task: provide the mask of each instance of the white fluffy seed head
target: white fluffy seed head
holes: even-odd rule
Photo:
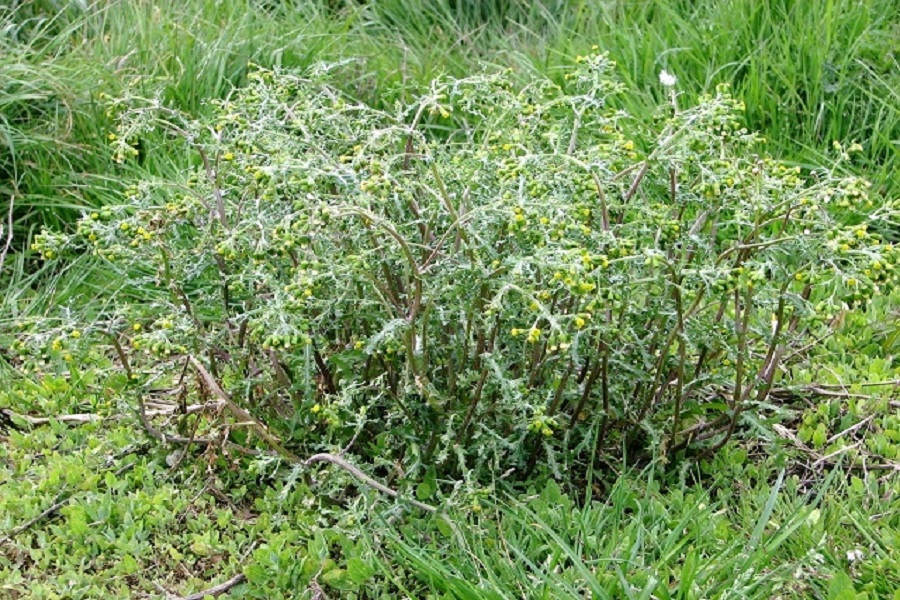
[[[671,87],[675,85],[677,81],[677,77],[665,70],[662,70],[659,74],[659,79],[661,84],[666,87]]]

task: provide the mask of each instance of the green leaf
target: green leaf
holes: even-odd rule
[[[137,572],[139,568],[138,564],[134,557],[130,554],[125,554],[122,558],[120,566],[122,571],[125,575],[130,575]]]
[[[810,511],[810,512],[806,519],[806,523],[813,528],[819,521],[821,517],[821,510],[817,508]]]
[[[361,559],[357,558],[350,558],[347,562],[347,575],[351,581],[358,585],[362,585],[375,574],[375,569]]]
[[[812,442],[815,447],[820,448],[824,445],[827,439],[827,431],[824,424],[820,423],[817,427],[812,436]]]
[[[563,497],[559,485],[553,479],[549,480],[541,494],[542,499],[550,506],[555,506],[562,502]]]
[[[267,578],[266,569],[257,563],[252,563],[244,567],[243,572],[248,581],[249,582],[255,584],[262,584]]]
[[[435,467],[431,466],[428,470],[424,480],[416,487],[416,496],[420,501],[424,501],[430,498],[435,492],[437,488]]]
[[[323,561],[328,555],[327,543],[321,533],[317,533],[313,539],[309,541],[307,548],[309,556]]]
[[[9,417],[12,423],[18,428],[24,430],[29,430],[31,425],[30,422],[23,417],[13,412],[8,412],[10,413],[6,413]]]
[[[212,549],[206,541],[201,538],[196,538],[190,546],[191,551],[195,554],[199,556],[206,556],[210,554]]]
[[[687,551],[682,570],[678,590],[678,594],[680,598],[688,598],[697,573],[698,561],[697,552],[694,547],[690,547]]]
[[[83,508],[74,505],[69,512],[69,528],[73,535],[80,536],[86,535],[90,529],[87,523],[86,515]]]
[[[857,600],[857,595],[851,579],[846,573],[840,572],[833,577],[828,589],[828,600]]]
[[[356,589],[357,585],[350,577],[346,570],[339,568],[334,568],[324,573],[321,577],[321,581],[330,587],[337,590],[346,591]]]
[[[416,488],[416,497],[421,501],[428,500],[434,492],[434,488],[426,481],[422,481]]]
[[[453,533],[452,527],[442,518],[438,518],[436,521],[436,526],[439,532],[446,537],[451,537]]]

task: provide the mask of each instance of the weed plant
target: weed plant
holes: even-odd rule
[[[624,446],[635,452],[715,451],[730,439],[744,415],[767,402],[784,369],[800,366],[840,313],[863,306],[895,284],[897,249],[882,238],[898,222],[895,203],[870,196],[867,181],[822,170],[807,174],[758,154],[762,140],[739,123],[743,105],[722,88],[693,107],[679,107],[675,90],[654,125],[635,140],[609,99],[627,92],[609,77],[614,65],[605,54],[590,54],[566,77],[566,88],[542,79],[519,88],[506,74],[434,80],[426,93],[388,113],[357,103],[320,81],[328,69],[315,70],[311,80],[260,69],[249,87],[220,105],[212,120],[192,121],[153,100],[134,97],[110,102],[120,126],[108,138],[117,163],[134,159],[139,138],[160,128],[194,148],[201,164],[186,180],[147,180],[127,190],[124,202],[85,215],[73,235],[46,231],[32,246],[48,261],[90,251],[136,287],[154,285],[160,291],[141,305],[112,298],[106,309],[55,328],[41,325],[31,339],[36,357],[64,353],[81,339],[107,340],[137,384],[179,380],[190,356],[202,360],[227,394],[261,417],[302,454],[342,447],[362,434],[364,460],[396,461],[410,475],[429,468],[479,479],[489,472],[530,473],[544,454],[554,474],[581,472],[593,456]],[[451,126],[459,133],[432,135]]]

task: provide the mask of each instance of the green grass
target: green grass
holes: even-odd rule
[[[879,504],[864,501],[866,483],[861,478],[837,472],[811,483],[799,474],[788,475],[770,463],[764,467],[717,468],[720,476],[702,483],[663,488],[650,471],[623,474],[603,497],[581,504],[561,493],[555,483],[525,498],[512,499],[485,515],[468,517],[459,527],[459,535],[424,534],[411,528],[392,535],[383,569],[414,570],[430,592],[459,600],[529,598],[563,599],[590,598],[838,598],[836,591],[853,579],[848,588],[878,598],[890,598],[900,581],[890,567],[898,556],[891,543],[900,532],[897,512],[885,516]],[[896,501],[897,486],[869,480],[867,485],[878,487],[888,501]],[[857,562],[847,558],[858,552],[865,558]]]

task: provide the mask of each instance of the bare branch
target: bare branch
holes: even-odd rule
[[[215,597],[227,592],[232,588],[246,580],[246,578],[242,572],[230,579],[222,583],[203,591],[186,596],[180,597],[175,597],[179,600],[202,600],[207,596],[211,596]]]
[[[51,506],[36,516],[25,523],[16,527],[0,539],[0,547],[44,519],[56,513],[61,508],[67,504],[70,500],[71,496],[62,497],[64,494],[60,494]]]
[[[402,499],[419,508],[428,512],[437,512],[436,507],[423,503],[411,498],[402,498],[398,492],[380,483],[367,475],[357,467],[340,457],[332,454],[325,453],[321,453],[312,456],[302,463],[305,467],[318,462],[326,462],[342,468],[358,480],[366,485],[383,493],[395,499]]]

